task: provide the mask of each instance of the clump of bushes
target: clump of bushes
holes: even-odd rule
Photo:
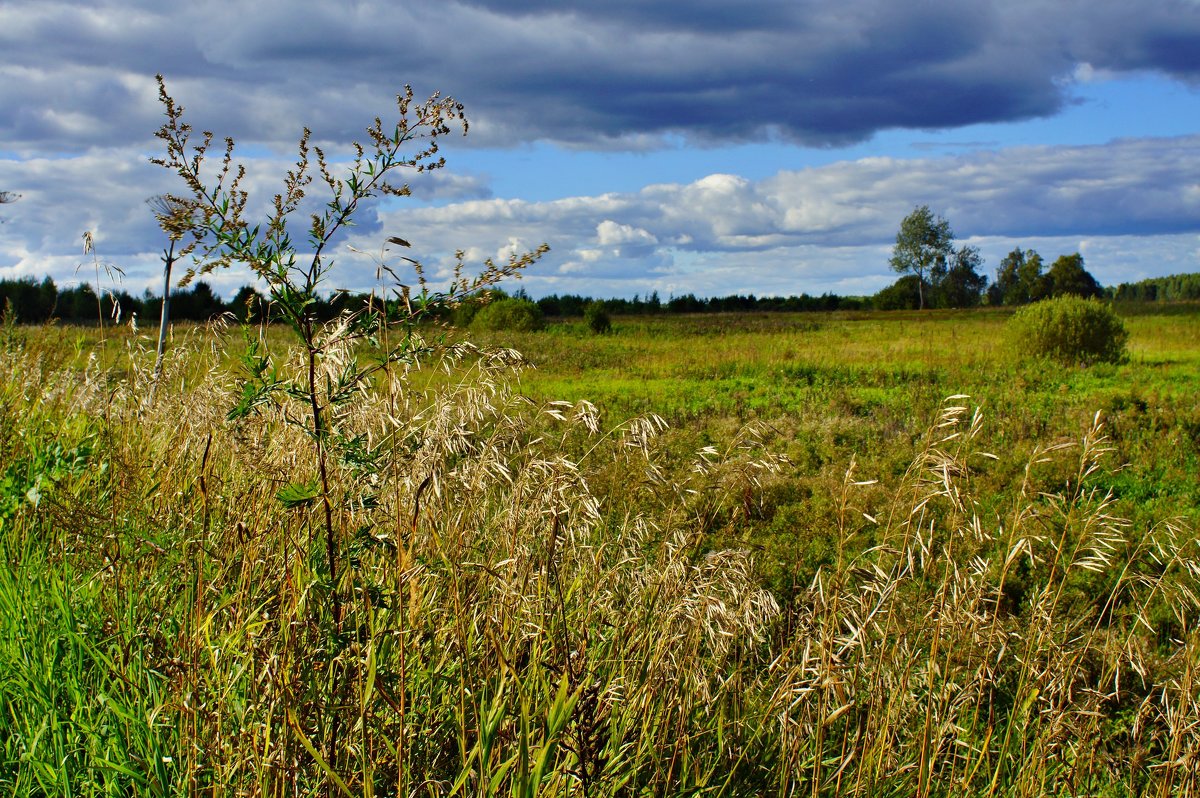
[[[482,302],[477,298],[472,298],[462,302],[453,308],[449,313],[449,319],[451,324],[456,327],[461,329],[465,329],[469,328],[478,312],[483,306]]]
[[[545,325],[543,314],[538,305],[529,299],[514,297],[510,297],[497,300],[480,308],[470,323],[471,328],[475,330],[529,332],[541,330]]]
[[[584,308],[584,318],[585,324],[589,330],[596,334],[605,334],[611,332],[612,328],[611,320],[606,310],[605,304],[600,301],[592,301]]]
[[[1024,357],[1045,358],[1067,365],[1089,365],[1102,362],[1117,363],[1125,360],[1128,335],[1123,323],[1110,306],[1096,299],[1084,299],[1073,296],[1064,296],[1031,304],[1017,312],[1009,322],[1011,334],[1019,354]]]

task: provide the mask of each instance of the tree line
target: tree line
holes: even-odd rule
[[[902,220],[889,263],[894,271],[905,275],[873,298],[873,306],[878,309],[966,308],[983,304],[1015,306],[1060,296],[1103,297],[1107,292],[1085,268],[1081,253],[1060,256],[1046,269],[1042,258],[1035,250],[1016,248],[1003,258],[992,283],[980,271],[983,261],[979,250],[972,246],[955,247],[953,232],[947,219],[934,214],[927,205],[921,205]]]
[[[1134,283],[1121,283],[1112,294],[1117,301],[1192,301],[1200,300],[1200,273],[1188,273],[1147,279]]]
[[[75,324],[126,322],[136,317],[138,323],[153,324],[160,314],[162,298],[148,291],[137,297],[123,290],[103,291],[100,297],[88,283],[61,289],[49,276],[40,280],[26,277],[17,279],[0,279],[0,310],[14,322],[39,324],[54,320]],[[600,301],[607,312],[618,315],[743,312],[804,312],[871,309],[871,297],[844,297],[833,294],[778,297],[735,294],[721,297],[699,297],[692,293],[661,299],[658,294],[601,300],[577,294],[551,295],[533,301],[522,288],[511,296],[536,303],[545,316],[553,318],[582,317],[589,305]],[[179,321],[204,322],[225,313],[237,319],[260,318],[267,310],[265,297],[250,286],[242,287],[229,302],[220,298],[205,281],[197,281],[187,288],[171,291],[171,319]],[[331,320],[344,310],[362,308],[371,297],[367,293],[338,292],[311,305],[308,311],[318,320]],[[439,315],[453,321],[454,313],[449,309]],[[504,291],[492,291],[494,297],[508,296]]]
[[[162,298],[147,291],[142,296],[134,296],[123,290],[103,290],[99,295],[90,284],[85,283],[62,289],[48,276],[39,281],[32,277],[0,280],[0,311],[14,322],[39,324],[54,320],[75,324],[126,323],[135,318],[140,323],[154,324],[161,313]],[[265,298],[251,287],[243,287],[228,303],[216,294],[207,282],[197,281],[187,288],[171,290],[171,317],[175,320],[203,322],[229,312],[242,321],[247,318],[251,310],[262,307]],[[349,304],[345,296],[340,294],[318,302],[313,311],[319,318],[332,319]]]
[[[984,305],[1020,305],[1060,295],[1098,296],[1117,301],[1200,301],[1200,273],[1155,278],[1097,290],[1082,276],[1082,258],[1076,254],[1060,257],[1044,272],[1037,252],[1016,249],[1003,260],[996,280],[978,294],[955,295],[958,286],[951,282],[927,283],[924,289],[927,308],[957,308]],[[812,312],[917,309],[920,301],[914,276],[906,276],[873,296],[841,296],[830,293],[821,295],[757,296],[753,294],[699,297],[692,293],[661,299],[658,294],[601,300],[580,294],[549,295],[533,301],[522,289],[513,295],[534,302],[547,318],[582,318],[588,305],[599,302],[609,314],[625,316],[667,314],[750,312]],[[49,276],[40,281],[28,278],[0,280],[0,311],[14,322],[42,324],[53,319],[72,324],[94,324],[98,321],[128,323],[135,315],[139,324],[153,325],[161,312],[161,297],[147,293],[139,297],[123,291],[104,291],[100,299],[89,284],[60,289]],[[264,297],[251,287],[243,287],[229,302],[216,295],[208,284],[200,280],[189,288],[172,291],[172,320],[202,322],[226,313],[241,321],[265,313]],[[344,310],[362,307],[370,295],[341,292],[314,304],[309,311],[319,320],[331,319]],[[455,320],[449,310],[443,317]]]
[[[656,291],[645,297],[636,295],[632,298],[599,299],[578,294],[550,295],[534,301],[546,317],[574,317],[583,316],[587,307],[597,302],[601,302],[607,312],[617,315],[651,315],[665,313],[789,312],[805,312],[870,309],[871,297],[843,297],[831,293],[815,296],[805,293],[798,296],[757,296],[753,294],[734,294],[723,296],[699,297],[692,293],[661,299]],[[524,291],[517,291],[514,297],[529,299]]]

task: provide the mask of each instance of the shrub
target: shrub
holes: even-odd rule
[[[486,305],[477,312],[471,323],[472,329],[481,330],[529,332],[540,330],[544,327],[544,317],[538,305],[528,299],[516,298],[504,298]]]
[[[592,301],[584,308],[584,318],[586,326],[595,334],[603,334],[611,332],[612,326],[610,318],[606,311],[604,303],[600,301]]]
[[[873,307],[878,310],[914,310],[918,308],[921,302],[920,295],[919,279],[913,275],[905,275],[897,280],[894,284],[883,289],[873,297]]]
[[[461,329],[466,329],[470,327],[480,309],[484,306],[478,301],[471,300],[463,302],[453,309],[450,315],[450,321],[452,325]]]
[[[1100,362],[1119,363],[1127,357],[1125,349],[1128,334],[1122,321],[1109,306],[1095,299],[1084,299],[1073,296],[1064,296],[1033,304],[1017,312],[1009,323],[1019,354],[1028,357],[1043,357],[1068,365],[1075,364],[1088,365]]]

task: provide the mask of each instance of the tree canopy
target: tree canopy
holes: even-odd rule
[[[1100,297],[1104,295],[1104,289],[1094,277],[1085,269],[1083,256],[1079,253],[1059,256],[1047,271],[1043,271],[1043,258],[1033,249],[1023,250],[1018,247],[1005,256],[997,270],[995,283],[988,289],[990,303],[1011,306],[1028,304],[1049,298],[1069,295],[1083,297]]]
[[[990,304],[1011,306],[1027,304],[1047,297],[1050,293],[1050,284],[1043,272],[1043,261],[1040,255],[1032,249],[1026,250],[1016,247],[1002,260],[997,270],[996,281],[989,290]]]
[[[954,235],[947,220],[934,214],[927,205],[921,205],[902,220],[890,260],[891,269],[901,274],[916,275],[920,310],[925,307],[925,285],[928,277],[939,265],[943,270],[953,255],[953,245]]]
[[[982,265],[982,257],[977,247],[965,245],[956,249],[954,245],[954,234],[947,219],[934,214],[927,205],[921,205],[902,220],[890,260],[891,269],[904,275],[896,284],[878,295],[878,304],[882,307],[915,307],[922,310],[927,306],[949,308],[973,307],[980,304],[988,279],[977,271]]]
[[[1054,261],[1047,274],[1051,295],[1055,297],[1071,295],[1087,298],[1103,296],[1104,292],[1097,280],[1085,269],[1083,256],[1079,253],[1061,256]]]
[[[939,307],[956,308],[976,307],[980,304],[983,292],[987,285],[987,278],[978,271],[984,261],[978,248],[971,246],[964,246],[954,251],[948,268],[942,269],[936,266],[933,273],[934,295],[935,304]]]

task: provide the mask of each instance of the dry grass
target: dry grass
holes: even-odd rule
[[[1004,518],[981,517],[975,483],[988,464],[985,421],[962,396],[949,399],[897,484],[880,486],[848,470],[829,522],[839,542],[836,562],[785,605],[761,586],[747,550],[707,550],[705,534],[714,521],[753,512],[756,492],[782,465],[751,430],[697,453],[688,464],[665,462],[656,442],[665,425],[653,415],[604,432],[587,402],[533,404],[518,391],[519,354],[451,345],[420,368],[445,367],[451,379],[431,383],[396,365],[335,410],[338,433],[359,443],[333,469],[332,502],[344,566],[331,584],[318,505],[279,502],[281,488],[314,480],[304,430],[282,405],[230,423],[236,390],[221,361],[227,344],[216,330],[175,345],[154,403],[147,402],[154,352],[131,348],[119,376],[33,340],[0,351],[0,469],[32,474],[54,449],[77,452],[42,482],[40,503],[0,504],[4,558],[0,581],[0,782],[14,794],[445,795],[1194,795],[1200,792],[1200,689],[1197,685],[1200,570],[1195,534],[1172,521],[1142,530],[1119,518],[1094,481],[1107,467],[1103,424],[1035,452]],[[622,474],[621,491],[597,492],[595,474]],[[325,365],[334,374],[344,359],[333,330]],[[868,515],[859,505],[865,491],[888,498]]]

